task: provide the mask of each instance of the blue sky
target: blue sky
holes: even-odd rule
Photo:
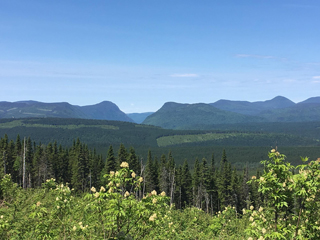
[[[257,101],[264,101],[279,95],[284,96],[296,102],[320,95],[320,0],[248,0],[244,1],[234,0],[204,0],[198,1],[182,0],[86,0],[45,0],[0,0],[0,101],[35,100],[45,102],[67,102],[79,106],[95,104],[105,100],[114,102],[125,113],[156,111],[166,102],[171,101],[182,103],[211,103],[221,99]]]

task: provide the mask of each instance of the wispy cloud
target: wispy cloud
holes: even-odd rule
[[[251,58],[266,59],[272,59],[276,58],[276,57],[268,55],[262,55],[246,54],[239,54],[235,55],[235,57],[240,58]]]
[[[197,74],[193,74],[187,73],[185,74],[173,74],[169,76],[171,77],[175,77],[186,78],[195,77],[199,77],[199,75]]]
[[[238,58],[242,58],[255,59],[268,60],[279,61],[288,63],[290,61],[286,58],[280,57],[270,55],[266,55],[250,54],[236,54],[235,57]]]
[[[311,78],[316,79],[320,79],[320,76],[314,76]]]

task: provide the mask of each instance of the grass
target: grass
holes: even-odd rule
[[[206,133],[204,134],[199,134],[179,135],[167,136],[161,137],[157,139],[157,143],[159,147],[164,147],[172,145],[176,145],[186,143],[190,143],[203,142],[213,140],[223,139],[231,137],[246,136],[252,135],[253,134],[245,133]]]

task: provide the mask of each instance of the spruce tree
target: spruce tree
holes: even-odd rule
[[[118,155],[116,163],[116,170],[119,170],[120,169],[120,165],[122,162],[126,162],[128,157],[128,153],[124,145],[124,144],[121,143],[118,151]]]
[[[135,152],[135,150],[131,145],[129,152],[128,159],[127,161],[129,165],[129,168],[135,172],[135,173],[139,175],[141,171],[141,168],[140,163],[138,157]]]
[[[185,160],[183,166],[182,165],[181,180],[181,207],[184,208],[191,205],[192,201],[192,177],[189,168],[187,160]]]
[[[163,154],[162,154],[160,159],[160,163],[158,176],[159,180],[158,179],[159,184],[158,184],[160,192],[164,191],[167,194],[169,194],[169,172],[167,166],[167,160],[165,155]]]
[[[145,190],[145,192],[149,193],[154,190],[155,190],[155,186],[154,179],[155,171],[152,156],[151,150],[149,150],[148,153],[147,161],[144,174]]]
[[[193,179],[193,184],[192,182],[193,190],[193,205],[197,207],[200,207],[199,191],[200,189],[201,177],[200,166],[198,158],[196,158],[194,166]]]
[[[109,174],[111,170],[112,171],[115,171],[116,169],[116,160],[114,154],[113,147],[114,146],[110,145],[107,153],[107,157],[105,163],[103,171],[103,174]]]

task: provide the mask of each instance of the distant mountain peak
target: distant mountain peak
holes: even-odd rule
[[[316,97],[312,97],[305,100],[301,102],[299,102],[299,104],[304,103],[319,103],[320,105],[320,96]]]
[[[74,118],[90,119],[109,120],[122,121],[133,122],[133,120],[120,110],[117,105],[109,101],[104,101],[100,103],[94,105],[81,107],[80,106],[72,105],[68,102],[48,103],[39,102],[35,101],[21,101],[17,102],[0,102],[0,118],[20,118],[39,117]]]

